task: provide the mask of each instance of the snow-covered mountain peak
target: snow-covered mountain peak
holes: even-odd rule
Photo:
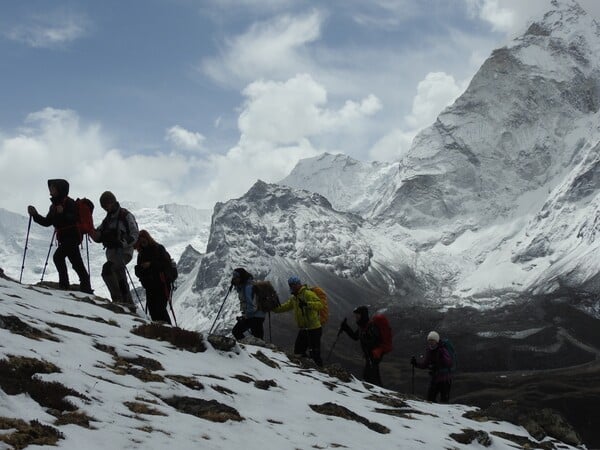
[[[341,276],[358,276],[367,270],[371,254],[370,247],[360,239],[359,229],[363,222],[359,216],[334,210],[328,200],[319,194],[278,185],[258,181],[243,197],[215,205],[212,228],[207,247],[207,253],[218,253],[229,252],[244,261],[252,262],[255,267],[260,259],[265,260],[264,264],[268,267],[267,259],[274,256],[280,256],[308,262],[317,262]],[[198,280],[205,286],[210,286],[214,280]]]
[[[374,200],[381,196],[392,179],[396,176],[398,169],[398,163],[362,162],[345,155],[325,153],[316,157],[300,160],[289,175],[278,183],[299,189],[305,189],[322,194],[330,201],[335,209],[357,213],[364,217],[368,216]]]

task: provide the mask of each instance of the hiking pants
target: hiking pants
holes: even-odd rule
[[[378,386],[383,387],[380,374],[379,367],[380,360],[376,361],[371,360],[367,359],[365,365],[363,372],[363,377],[364,381],[365,381]]]
[[[145,289],[146,295],[146,305],[151,318],[154,321],[162,321],[171,324],[171,321],[167,309],[168,301],[166,288],[163,283],[160,285],[154,286]]]
[[[106,251],[107,262],[102,266],[102,277],[110,293],[111,299],[114,302],[134,304],[127,281],[126,270],[126,265],[132,258],[132,254],[126,253],[121,249],[111,248]]]
[[[251,335],[262,340],[264,336],[264,331],[263,327],[264,317],[253,317],[251,318],[240,318],[232,330],[232,333],[236,340],[241,340],[244,336],[244,332],[250,329]]]
[[[61,289],[69,289],[69,281],[68,270],[66,264],[66,258],[68,258],[74,270],[78,275],[80,283],[80,290],[84,292],[91,293],[90,277],[86,269],[81,256],[78,243],[75,241],[67,240],[63,242],[60,242],[53,256],[53,260],[59,275],[59,285]]]
[[[450,392],[451,384],[451,380],[447,380],[435,382],[432,380],[429,387],[427,395],[427,400],[433,402],[437,402],[436,397],[440,394],[440,403],[449,403]]]
[[[321,344],[322,328],[320,327],[315,329],[300,329],[295,342],[294,349],[294,353],[297,355],[307,356],[305,351],[309,350],[309,356],[313,359],[317,366],[321,367],[323,364],[321,356]]]

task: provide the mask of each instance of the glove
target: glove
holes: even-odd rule
[[[412,356],[410,362],[412,366],[416,366],[417,365],[417,361],[415,356]]]

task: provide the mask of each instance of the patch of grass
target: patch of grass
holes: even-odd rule
[[[55,420],[54,424],[58,426],[67,425],[71,424],[80,426],[85,428],[92,429],[96,429],[90,425],[90,421],[95,421],[86,414],[82,412],[68,412],[61,415]]]
[[[366,399],[391,407],[396,408],[407,408],[408,404],[404,401],[400,399],[390,396],[372,394],[368,396],[367,395]]]
[[[56,445],[59,439],[64,439],[64,435],[56,429],[50,426],[42,424],[35,420],[28,423],[20,419],[0,417],[0,429],[7,430],[16,430],[6,434],[0,434],[0,441],[5,443],[13,448],[18,450],[23,449],[30,445],[38,445],[42,446],[51,445]]]
[[[222,386],[216,385],[211,385],[211,388],[218,392],[222,394],[229,395],[235,395],[235,392],[229,389]]]
[[[60,311],[56,313],[63,315],[76,318],[80,318],[92,321],[109,325],[117,327],[120,327],[118,323],[113,319],[109,319],[108,321],[100,317],[92,317],[75,314],[69,313],[65,311]]]
[[[0,327],[9,331],[14,334],[20,335],[37,341],[44,339],[56,342],[60,342],[59,339],[51,334],[31,326],[15,316],[4,316],[0,315]]]
[[[203,352],[207,349],[200,333],[181,329],[182,328],[166,326],[159,323],[152,323],[138,326],[131,330],[132,333],[146,338],[169,342],[177,348],[193,352]]]
[[[236,409],[213,400],[205,400],[197,398],[176,396],[169,398],[163,398],[164,402],[181,412],[214,422],[222,423],[229,420],[236,421],[242,421],[244,420]]]
[[[91,334],[77,328],[57,323],[51,322],[47,322],[47,325],[53,328],[56,328],[73,333],[82,334],[82,335],[91,336]]]
[[[253,354],[257,359],[269,367],[279,369],[280,367],[277,363],[268,357],[263,353],[261,351],[257,351],[257,352]]]
[[[166,375],[166,377],[175,381],[193,390],[200,390],[204,389],[203,384],[193,377],[179,375],[169,374],[171,375]]]
[[[552,442],[547,441],[545,442],[537,442],[533,441],[526,437],[498,431],[492,431],[491,434],[506,440],[508,440],[520,446],[520,448],[538,449],[549,450],[554,450],[555,448]]]
[[[124,405],[132,412],[137,414],[141,414],[161,416],[165,416],[168,415],[160,411],[155,408],[151,407],[146,404],[138,402],[124,402]]]
[[[99,343],[100,342],[94,342],[94,348],[110,355],[116,358],[118,355],[115,348],[114,347]]]
[[[77,409],[72,403],[63,398],[67,396],[76,396],[82,398],[86,397],[58,382],[45,382],[33,376],[37,373],[42,373],[47,374],[60,372],[59,368],[50,363],[32,358],[10,356],[8,359],[0,360],[0,388],[9,395],[17,395],[23,393],[28,393],[32,399],[42,406],[59,412],[66,411],[73,411]]]
[[[254,382],[254,379],[248,376],[239,374],[237,375],[235,375],[231,377],[237,379],[240,381],[245,383],[249,383]]]
[[[320,414],[339,417],[349,420],[355,421],[364,425],[368,428],[380,434],[387,434],[391,431],[386,427],[378,423],[372,422],[367,419],[340,405],[329,402],[319,405],[309,405],[312,410]]]

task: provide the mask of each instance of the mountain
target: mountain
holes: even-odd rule
[[[193,319],[190,311],[186,325],[203,330],[217,315],[221,301],[225,297],[233,268],[241,266],[247,267],[257,280],[268,276],[284,299],[288,294],[286,279],[293,274],[299,275],[304,281],[325,286],[339,302],[333,302],[334,316],[339,307],[349,308],[357,299],[344,294],[349,291],[362,293],[362,297],[373,294],[373,289],[388,289],[384,284],[374,287],[369,285],[363,276],[371,269],[372,249],[367,237],[362,231],[364,221],[359,215],[335,210],[327,199],[321,195],[258,181],[243,197],[216,204],[206,252],[199,265],[193,291],[197,296],[197,300],[190,299],[186,303],[191,309],[197,307],[197,313]],[[236,301],[229,301],[223,310],[220,323],[231,325],[239,312]]]
[[[411,290],[404,284],[388,283],[391,294],[449,304],[487,305],[505,302],[502,296],[510,292],[540,294],[566,289],[598,292],[600,267],[595,258],[599,246],[596,229],[600,188],[598,163],[600,90],[600,27],[574,0],[554,0],[551,9],[507,45],[494,51],[475,75],[465,92],[439,115],[435,123],[420,132],[405,156],[396,164],[363,163],[341,155],[324,155],[302,161],[281,183],[321,194],[330,200],[337,210],[358,213],[364,220],[360,230],[372,250],[369,269],[360,275],[378,277],[376,267],[383,267],[409,281]]]
[[[200,210],[192,207],[172,204],[151,208],[125,203],[124,207],[128,208],[135,216],[140,229],[147,229],[154,238],[165,246],[173,258],[178,260],[187,246],[191,245],[199,251],[205,251],[210,224],[211,212],[207,210]],[[28,226],[27,217],[0,208],[0,260],[5,271],[8,275],[18,279],[20,275]],[[52,259],[52,254],[56,247],[50,245],[53,232],[52,228],[44,228],[32,221],[30,231],[23,273],[23,282],[38,281],[45,270],[44,279],[56,281],[58,277]],[[103,246],[92,242],[88,243],[84,242],[81,252],[86,266],[89,252],[92,286],[96,294],[107,296],[108,292],[101,277],[101,268],[105,261]],[[99,226],[104,216],[104,211],[96,207],[94,221]],[[70,282],[79,283],[76,275],[67,263],[70,271]],[[50,257],[44,271],[45,262],[50,250]],[[129,270],[133,274],[132,263]]]
[[[276,349],[191,332],[158,324],[150,324],[97,296],[55,291],[43,286],[21,285],[1,275],[0,286],[0,443],[1,448],[18,448],[55,446],[66,449],[144,448],[149,449],[173,448],[246,449],[283,448],[376,448],[421,449],[485,445],[495,449],[513,449],[515,445],[553,449],[575,449],[580,442],[576,433],[556,415],[546,413],[510,419],[523,426],[496,419],[504,413],[498,408],[492,412],[462,405],[442,405],[430,403],[360,382],[339,368],[317,370],[305,361],[291,358]]]
[[[378,199],[383,196],[390,183],[398,170],[398,163],[385,163],[377,162],[365,163],[341,154],[334,155],[325,153],[319,156],[299,161],[290,174],[278,183],[298,189],[303,189],[317,192],[327,198],[336,210],[355,213],[365,217]]]

